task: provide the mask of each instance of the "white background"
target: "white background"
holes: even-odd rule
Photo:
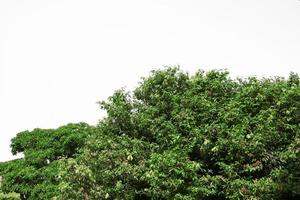
[[[228,69],[233,77],[255,75],[260,76],[288,76],[290,71],[300,73],[300,0],[294,0],[125,0],[0,0],[0,161],[12,159],[9,148],[10,140],[18,132],[35,128],[55,128],[66,123],[84,121],[94,125],[103,115],[95,101],[106,99],[115,90],[125,86],[129,90],[137,86],[141,76],[147,76],[150,70],[168,65],[180,65],[183,70],[192,73],[197,69]]]

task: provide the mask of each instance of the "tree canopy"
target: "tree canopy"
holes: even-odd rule
[[[66,198],[90,199],[296,199],[300,197],[299,166],[300,134],[299,130],[300,114],[300,92],[299,77],[292,73],[288,80],[279,77],[258,79],[254,77],[232,80],[227,71],[210,71],[206,73],[201,71],[191,76],[174,67],[166,69],[153,71],[148,78],[144,78],[141,84],[132,93],[121,90],[115,92],[108,100],[100,103],[101,107],[107,111],[107,117],[98,124],[99,133],[84,146],[81,156],[71,160],[62,168],[63,174],[62,186],[63,190],[62,196]],[[82,197],[77,191],[84,191]]]
[[[21,199],[50,199],[60,194],[60,190],[58,186],[59,182],[59,174],[58,176],[60,158],[73,158],[84,143],[87,136],[94,132],[92,127],[85,123],[79,123],[77,124],[70,124],[54,129],[35,129],[32,131],[26,131],[19,133],[12,140],[11,146],[13,154],[20,153],[24,153],[24,158],[3,163],[0,166],[0,173],[2,176],[2,183],[1,187],[4,192],[14,192],[19,193]]]
[[[118,90],[105,101],[99,102],[100,107],[107,112],[107,116],[99,121],[96,127],[80,126],[84,128],[75,133],[72,125],[54,130],[35,129],[31,132],[20,133],[11,143],[13,153],[24,152],[24,159],[9,162],[12,167],[4,167],[3,191],[21,193],[25,199],[48,199],[52,197],[63,199],[180,199],[188,200],[197,199],[207,200],[220,199],[237,200],[241,199],[256,200],[300,199],[300,77],[292,72],[287,80],[280,77],[259,79],[255,77],[231,79],[227,71],[199,71],[192,76],[176,67],[168,67],[164,69],[152,71],[149,77],[143,79],[134,91]]]

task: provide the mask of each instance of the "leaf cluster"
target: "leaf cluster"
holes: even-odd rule
[[[60,180],[59,173],[60,160],[63,158],[72,158],[77,154],[79,149],[84,145],[86,138],[94,132],[94,128],[85,123],[79,123],[77,124],[68,124],[55,129],[35,129],[31,131],[25,131],[18,133],[16,137],[12,139],[11,147],[13,154],[20,153],[24,153],[24,158],[1,163],[0,168],[0,174],[2,178],[1,188],[5,193],[14,192],[19,194],[21,199],[50,199],[59,195],[60,193],[59,184]]]

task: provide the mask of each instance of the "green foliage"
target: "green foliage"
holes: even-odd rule
[[[6,194],[0,193],[0,200],[19,200],[20,199],[18,194],[12,193]]]
[[[19,133],[12,141],[11,147],[14,154],[21,152],[25,155],[23,159],[0,163],[0,174],[3,178],[0,192],[7,193],[14,192],[19,194],[21,199],[105,199],[130,199],[223,200],[263,200],[300,199],[300,77],[292,72],[287,80],[279,77],[258,79],[254,77],[232,80],[227,71],[199,71],[192,76],[183,72],[177,67],[170,67],[165,69],[152,71],[149,77],[144,79],[133,92],[118,90],[106,101],[98,102],[107,113],[107,117],[101,120],[96,128],[83,123],[66,125],[56,129],[36,129]],[[6,195],[0,194],[0,198],[11,198]]]
[[[61,199],[246,199],[266,200],[271,199],[300,199],[299,189],[300,181],[299,167],[300,149],[300,88],[298,75],[292,73],[288,80],[279,77],[259,79],[252,77],[245,79],[231,80],[226,71],[210,71],[206,73],[201,70],[191,77],[177,68],[167,68],[163,70],[153,71],[149,77],[144,79],[137,89],[132,94],[121,90],[117,91],[106,102],[100,102],[101,107],[107,111],[107,117],[98,123],[98,132],[95,137],[90,138],[78,157],[62,163]]]
[[[2,188],[3,183],[2,181],[2,177],[1,175],[4,170],[7,166],[7,162],[2,162],[4,163],[0,163],[0,200],[19,200],[20,198],[19,194],[15,193],[3,193]]]
[[[58,186],[59,182],[59,178],[58,174],[59,170],[59,161],[62,157],[71,158],[75,156],[78,151],[83,145],[87,136],[94,132],[94,128],[85,123],[79,123],[77,124],[70,124],[60,127],[57,129],[35,129],[32,131],[26,131],[18,133],[16,137],[12,139],[11,147],[14,154],[23,152],[24,158],[7,162],[1,164],[0,170],[0,174],[2,177],[2,182],[1,189],[5,192],[15,192],[19,194],[21,199],[50,199],[56,196],[61,192]]]
[[[143,174],[145,159],[149,157],[150,153],[155,150],[155,146],[143,141],[135,139],[132,139],[125,135],[114,137],[100,133],[88,141],[81,155],[76,159],[69,159],[67,163],[63,163],[63,170],[61,174],[62,178],[65,181],[60,185],[64,194],[63,199],[82,199],[86,196],[93,199],[101,199],[111,197],[118,199],[132,199],[136,193],[137,195],[143,187],[144,181],[142,181],[140,176]]]

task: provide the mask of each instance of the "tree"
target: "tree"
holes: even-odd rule
[[[299,187],[300,183],[299,165],[300,151],[300,88],[298,75],[292,73],[288,80],[279,77],[258,79],[254,77],[232,80],[226,71],[211,71],[207,72],[199,71],[193,76],[171,67],[161,70],[153,71],[148,78],[144,78],[141,84],[132,93],[121,90],[115,92],[108,100],[100,103],[101,107],[107,111],[107,117],[99,122],[96,135],[88,139],[86,144],[78,157],[69,159],[61,165],[61,170],[62,181],[60,185],[62,192],[59,198],[66,199],[262,199],[300,199]]]
[[[79,123],[77,124],[70,124],[54,129],[35,129],[32,131],[26,131],[19,133],[12,140],[11,146],[13,154],[20,153],[24,153],[24,158],[3,163],[0,172],[2,179],[2,185],[1,187],[4,192],[14,192],[19,193],[21,199],[50,199],[60,194],[60,190],[58,186],[59,182],[59,163],[62,158],[71,158],[75,156],[80,148],[84,145],[86,138],[94,132],[94,128],[85,123]]]

